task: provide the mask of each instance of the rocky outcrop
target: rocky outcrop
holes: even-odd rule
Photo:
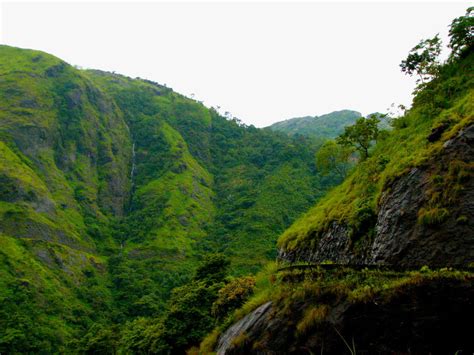
[[[440,223],[424,223],[419,221],[419,212],[421,207],[429,204],[427,191],[431,188],[431,184],[434,175],[440,176],[445,179],[453,178],[449,171],[451,162],[462,162],[469,169],[474,160],[474,124],[462,131],[454,138],[445,142],[443,153],[424,168],[414,168],[407,174],[394,183],[381,199],[377,222],[375,227],[376,233],[368,262],[392,264],[408,267],[414,267],[427,264],[433,266],[462,266],[474,261],[474,181],[471,170],[466,171],[466,176],[462,182],[462,190],[457,196],[453,196],[454,202],[449,203],[449,215]]]
[[[300,261],[315,262],[331,261],[343,264],[383,264],[406,268],[428,265],[436,267],[443,266],[464,266],[474,261],[474,183],[472,167],[474,162],[474,124],[462,130],[453,138],[445,142],[442,152],[423,165],[414,168],[387,186],[380,200],[376,221],[371,229],[372,235],[361,236],[356,242],[350,237],[350,228],[334,221],[328,231],[318,238],[315,248],[301,248],[289,251],[280,249],[279,259],[290,262]],[[433,222],[420,220],[420,212],[423,208],[427,209],[432,208],[433,213],[444,214],[435,217]],[[431,196],[436,188],[441,196],[448,195],[436,202],[439,206],[432,207]],[[434,186],[433,180],[437,178],[443,181],[438,187]],[[445,189],[453,189],[448,194]],[[454,189],[452,184],[458,184]]]
[[[302,261],[314,263],[317,263],[329,261],[340,264],[354,264],[365,263],[365,258],[363,254],[356,252],[350,235],[351,231],[347,226],[336,222],[333,222],[328,230],[319,240],[317,249],[309,249],[311,248],[289,250],[279,249],[279,259],[282,260],[291,262]],[[366,248],[362,248],[362,250],[366,250]]]
[[[347,353],[372,354],[440,354],[471,353],[474,349],[474,341],[469,324],[474,316],[474,290],[471,280],[440,280],[411,285],[394,293],[393,297],[386,299],[379,295],[370,302],[354,302],[343,300],[333,305],[324,320],[304,333],[297,333],[297,315],[311,306],[307,304],[292,304],[290,313],[295,316],[290,318],[268,311],[256,316],[258,309],[230,328],[219,340],[218,354],[343,354]],[[245,331],[245,337],[229,339],[229,334],[237,334],[229,330],[236,330],[239,324]],[[223,339],[228,343],[234,340],[233,347],[220,347]],[[257,318],[255,322],[248,321]]]
[[[251,330],[260,328],[267,319],[267,315],[271,312],[271,302],[267,302],[256,309],[252,312],[247,315],[239,321],[229,328],[226,331],[219,339],[217,350],[217,354],[220,355],[226,354],[229,350],[235,346],[234,340],[240,338],[238,337],[244,338],[249,336],[248,334]]]

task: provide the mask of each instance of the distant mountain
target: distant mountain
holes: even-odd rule
[[[357,118],[361,117],[361,113],[353,110],[343,110],[339,111],[335,111],[321,116],[309,116],[293,118],[283,121],[275,123],[268,127],[269,129],[293,135],[299,134],[309,136],[325,138],[334,138],[341,134],[346,126],[351,125],[355,122]]]

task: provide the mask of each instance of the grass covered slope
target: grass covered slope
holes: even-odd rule
[[[282,235],[278,243],[280,249],[284,252],[316,248],[320,239],[336,224],[345,226],[355,242],[372,237],[377,216],[384,194],[390,192],[390,186],[415,168],[428,169],[430,177],[426,189],[426,198],[418,212],[419,223],[433,224],[442,223],[450,212],[458,214],[462,212],[456,210],[456,198],[461,196],[473,175],[472,156],[447,162],[448,166],[438,165],[447,163],[440,159],[444,151],[446,142],[453,138],[461,131],[474,123],[474,95],[472,74],[474,58],[472,53],[461,60],[449,63],[442,67],[439,76],[426,85],[414,98],[413,107],[403,116],[393,122],[394,129],[383,137],[372,150],[370,158],[358,165],[353,173],[339,186],[325,196],[319,203],[296,222]],[[438,139],[427,139],[437,130],[442,133]],[[461,215],[454,217],[463,219]]]
[[[46,186],[49,191],[49,199],[55,203],[44,202],[36,207],[36,212],[41,209],[48,210],[44,215],[57,218],[63,226],[70,224],[76,233],[85,234],[84,225],[84,218],[106,221],[108,216],[123,215],[123,205],[129,194],[129,186],[128,175],[131,147],[125,124],[115,105],[75,69],[60,60],[41,52],[24,50],[2,46],[1,80],[2,109],[0,113],[0,137],[10,153],[3,157],[9,161],[2,165],[3,169],[10,169],[6,179],[16,170],[12,165],[27,165],[36,178],[30,179],[30,183],[44,190]],[[19,177],[11,176],[17,182]]]

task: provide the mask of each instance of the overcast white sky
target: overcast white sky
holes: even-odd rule
[[[260,127],[291,117],[322,114],[339,109],[354,109],[366,114],[377,111],[384,112],[393,103],[410,104],[413,81],[401,73],[398,66],[407,53],[420,39],[430,37],[439,32],[445,39],[451,19],[464,14],[471,1],[427,2],[300,2],[188,2],[80,2],[13,2],[1,1],[0,42],[7,45],[44,50],[80,67],[101,69],[154,80],[188,96],[193,93],[208,106],[220,106],[245,122]]]

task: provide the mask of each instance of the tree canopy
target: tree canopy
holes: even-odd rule
[[[342,179],[346,178],[350,166],[349,159],[354,150],[350,147],[341,145],[333,140],[327,140],[322,146],[316,153],[316,164],[321,173],[325,175],[330,174],[332,171]]]
[[[375,115],[370,115],[366,118],[362,117],[358,119],[354,125],[346,127],[344,133],[337,138],[337,143],[344,147],[354,148],[360,155],[360,159],[365,161],[369,156],[369,149],[379,136],[379,130],[378,126],[380,119]]]
[[[474,41],[474,7],[471,7],[466,10],[466,14],[453,20],[451,24],[449,33],[450,39],[449,47],[452,49],[451,58],[455,57],[460,56],[470,48],[472,48]]]
[[[418,75],[417,83],[420,84],[424,83],[431,78],[436,75],[439,65],[438,57],[441,52],[441,48],[442,42],[438,34],[430,39],[421,40],[416,46],[411,49],[406,59],[402,61],[400,65],[402,72],[403,72],[411,76],[414,74]]]

